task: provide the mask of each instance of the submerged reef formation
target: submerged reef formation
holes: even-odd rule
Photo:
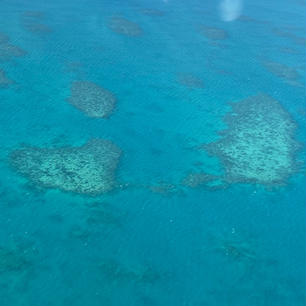
[[[293,137],[296,126],[289,114],[282,107],[276,100],[265,94],[260,94],[232,104],[232,111],[225,116],[225,122],[228,128],[220,133],[222,136],[221,140],[202,146],[208,153],[219,158],[225,170],[224,180],[229,183],[241,182],[250,183],[257,183],[270,186],[283,184],[289,176],[296,172],[298,168],[295,158],[296,150],[300,147]]]
[[[147,8],[142,10],[141,9],[141,13],[148,16],[157,17],[161,17],[165,15],[166,14],[162,11],[157,9],[153,9]]]
[[[204,84],[202,80],[198,77],[192,74],[189,74],[185,73],[183,74],[179,74],[178,77],[178,82],[183,85],[190,88],[196,88],[200,89],[204,88]]]
[[[40,267],[39,252],[34,243],[27,239],[20,237],[16,237],[12,235],[8,235],[7,239],[2,238],[0,246],[0,288],[1,304],[7,305],[8,297],[11,302],[11,297],[15,296],[16,292],[24,292],[35,278],[37,269]],[[12,305],[18,304],[12,302]]]
[[[14,81],[10,80],[12,79],[7,78],[6,74],[4,70],[0,69],[0,88],[5,88],[14,83]]]
[[[201,26],[200,29],[200,33],[202,33],[207,39],[214,40],[223,40],[227,38],[228,36],[227,32],[224,30],[220,28],[210,27],[205,26]]]
[[[252,243],[252,239],[244,237],[236,232],[234,228],[227,233],[223,233],[218,235],[215,234],[211,237],[214,248],[213,250],[223,256],[225,256],[232,260],[237,261],[246,260],[254,262],[257,258],[257,255],[255,251],[255,247]]]
[[[50,27],[42,23],[42,20],[44,16],[44,13],[39,11],[27,11],[22,14],[21,19],[21,23],[24,29],[30,32],[37,34],[44,34],[49,33],[52,31]]]
[[[110,141],[99,139],[94,139],[79,147],[44,148],[30,147],[26,147],[13,151],[10,155],[10,163],[18,172],[40,187],[49,188],[55,188],[64,191],[90,195],[98,195],[112,190],[115,186],[115,173],[121,152],[119,148]]]
[[[281,78],[291,85],[298,85],[302,86],[302,85],[298,83],[298,78],[299,80],[300,76],[296,69],[293,68],[283,64],[275,62],[266,61],[264,64],[265,68],[270,72],[280,78]]]
[[[222,189],[226,188],[227,184],[220,177],[210,174],[202,172],[197,172],[199,173],[191,172],[193,173],[189,173],[186,177],[184,177],[181,183],[181,185],[185,186],[190,188],[205,187],[211,190]]]
[[[119,262],[114,259],[107,259],[100,262],[99,267],[102,274],[107,280],[108,283],[117,283],[128,282],[148,284],[152,284],[160,279],[161,275],[155,271],[152,267],[144,265],[137,265],[127,266]]]
[[[112,17],[108,25],[109,29],[116,33],[125,35],[130,36],[138,36],[142,34],[143,32],[139,25],[125,18],[116,16],[117,17]]]
[[[69,103],[90,117],[100,118],[104,118],[109,116],[112,112],[115,106],[116,100],[114,94],[98,85],[92,82],[86,81],[76,81],[72,83],[71,90],[71,94],[68,100]]]
[[[1,32],[0,33],[0,44],[5,43],[9,41],[9,37],[5,34]]]
[[[0,276],[2,274],[1,273],[14,272],[24,271],[24,270],[28,269],[28,267],[32,265],[30,258],[29,260],[28,250],[17,246],[10,247],[0,246]]]
[[[6,35],[2,33],[0,33],[0,61],[3,60],[10,60],[15,57],[20,57],[25,55],[27,53],[26,52],[17,46],[10,43],[9,42],[9,37]]]

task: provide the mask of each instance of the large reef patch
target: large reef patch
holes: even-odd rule
[[[76,81],[72,83],[71,90],[71,94],[68,100],[69,103],[90,117],[99,118],[104,118],[109,116],[112,112],[115,106],[116,100],[114,94],[95,83],[88,81]]]
[[[79,147],[71,147],[49,148],[25,147],[13,151],[10,155],[10,163],[21,175],[26,177],[37,186],[47,188],[55,188],[64,191],[88,195],[99,195],[110,191],[116,186],[115,179],[115,171],[117,167],[121,153],[120,149],[110,141],[101,139],[94,139]]]
[[[284,184],[288,177],[298,170],[295,154],[299,144],[294,138],[294,134],[296,126],[289,114],[284,109],[278,101],[265,94],[259,94],[232,104],[232,111],[226,115],[224,120],[228,127],[227,129],[221,132],[222,138],[215,142],[203,146],[210,154],[219,158],[225,170],[224,180],[229,183],[255,183],[262,184],[267,186],[280,185]]]

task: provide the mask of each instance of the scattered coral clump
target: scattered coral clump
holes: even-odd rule
[[[48,33],[52,31],[50,27],[42,23],[42,20],[44,16],[44,13],[39,11],[27,11],[22,14],[21,18],[21,22],[24,29],[30,32],[38,34],[44,34]]]
[[[186,176],[182,181],[182,185],[189,187],[194,188],[204,185],[209,182],[213,181],[217,179],[217,177],[213,175],[201,172],[199,173],[191,173]]]
[[[101,261],[99,265],[100,270],[103,276],[107,278],[107,281],[111,283],[126,282],[142,283],[146,284],[150,284],[154,283],[160,279],[160,274],[154,271],[151,267],[142,265],[138,265],[128,266],[124,265],[117,261],[113,259],[106,259],[108,260]]]
[[[108,26],[112,31],[116,33],[125,35],[130,36],[138,36],[142,34],[142,30],[139,25],[125,18],[121,17],[112,17],[108,25]]]
[[[227,38],[228,36],[227,32],[224,30],[219,28],[211,27],[201,26],[200,31],[206,38],[213,40],[223,40]]]
[[[110,141],[99,139],[94,139],[79,147],[44,148],[30,147],[26,147],[13,151],[10,156],[11,165],[21,174],[40,187],[51,188],[56,188],[64,191],[90,195],[98,195],[112,190],[115,186],[115,173],[121,152],[119,148]]]
[[[0,44],[0,60],[10,60],[15,57],[20,57],[25,55],[26,53],[24,50],[15,45],[8,43],[3,43],[5,44]]]
[[[234,228],[227,233],[215,234],[208,238],[210,239],[213,246],[212,251],[220,255],[225,256],[229,259],[235,261],[248,261],[253,263],[257,260],[257,255],[255,251],[255,247],[252,240],[248,236],[248,239],[237,233]]]
[[[289,115],[276,100],[265,94],[260,94],[232,104],[232,112],[226,115],[225,120],[228,128],[221,133],[222,139],[204,146],[205,149],[212,155],[218,157],[221,161],[225,170],[224,180],[230,183],[240,182],[253,183],[257,183],[265,185],[276,185],[283,184],[287,178],[297,171],[298,168],[295,159],[295,152],[299,146],[293,137],[296,126]]]
[[[153,9],[147,8],[148,9],[144,9],[140,12],[143,12],[141,13],[148,16],[157,17],[161,17],[165,15],[166,14],[162,11],[157,9]]]
[[[9,37],[5,34],[0,32],[0,61],[3,60],[3,61],[10,60],[15,57],[20,57],[25,55],[26,53],[25,51],[17,46],[10,43],[9,41]]]
[[[178,82],[183,85],[190,88],[200,88],[198,89],[204,88],[204,84],[202,80],[198,77],[192,74],[179,74],[178,77]]]
[[[4,72],[1,68],[0,71],[0,88],[5,88],[10,85],[14,83],[13,81],[8,78],[7,77],[5,71]]]
[[[297,71],[297,70],[293,68],[283,64],[275,62],[264,62],[264,65],[268,71],[269,71],[278,77],[279,77],[292,84],[298,80],[300,76]]]
[[[0,44],[5,43],[7,43],[9,41],[9,37],[5,34],[0,32]]]
[[[14,250],[7,249],[2,247],[0,247],[0,273],[6,272],[17,271],[23,270],[27,265],[27,263],[26,259]]]
[[[115,106],[116,100],[115,96],[111,92],[92,82],[86,81],[76,81],[72,83],[71,90],[71,95],[68,99],[69,103],[80,110],[88,116],[90,117],[103,118],[108,117],[112,112]]]

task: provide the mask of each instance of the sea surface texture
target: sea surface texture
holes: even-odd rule
[[[113,0],[0,0],[0,306],[305,306],[306,266],[306,181],[305,177],[306,101],[306,4],[305,0]]]

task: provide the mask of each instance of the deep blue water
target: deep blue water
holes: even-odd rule
[[[228,22],[220,20],[217,1],[142,0],[114,1],[95,0],[83,1],[30,1],[0,0],[0,32],[9,36],[10,42],[28,52],[21,57],[0,58],[0,67],[15,84],[0,89],[0,250],[15,250],[14,254],[0,251],[0,306],[96,306],[100,305],[235,306],[305,306],[305,177],[302,172],[291,176],[285,186],[270,190],[259,184],[232,184],[228,188],[217,190],[179,187],[158,193],[146,187],[167,184],[178,186],[187,173],[198,170],[217,174],[221,168],[218,160],[194,148],[218,139],[218,131],[225,128],[222,118],[230,110],[228,102],[240,100],[261,92],[269,94],[281,104],[297,124],[296,138],[304,149],[305,141],[305,26],[306,4],[304,0],[286,1],[245,1],[242,15],[250,17]],[[117,180],[131,187],[94,197],[37,188],[10,167],[8,155],[23,143],[38,147],[79,146],[92,138],[110,139],[124,151],[117,172]],[[113,92],[118,100],[113,114],[107,119],[90,118],[67,103],[71,82],[81,79],[93,81]],[[107,25],[113,15],[120,15],[138,24],[144,32],[140,37],[130,37],[112,32]],[[293,67],[299,74],[299,87],[287,82],[266,70],[262,64],[264,60],[277,62]],[[225,29],[229,37],[220,41],[212,41],[200,34],[200,25]],[[192,74],[203,80],[204,88],[190,89],[177,81],[180,74]],[[50,28],[50,32],[32,32],[24,25],[29,18]],[[142,13],[147,8],[163,11],[163,16],[152,16]],[[25,264],[14,266],[14,256],[30,258]],[[241,255],[228,255],[226,243],[238,249]],[[103,269],[103,263],[113,262],[119,264],[114,271]],[[24,17],[28,11],[42,12],[44,16]],[[148,280],[141,277],[149,266],[153,278]],[[279,31],[289,32],[291,36],[278,35]],[[303,151],[297,158],[302,160]]]

